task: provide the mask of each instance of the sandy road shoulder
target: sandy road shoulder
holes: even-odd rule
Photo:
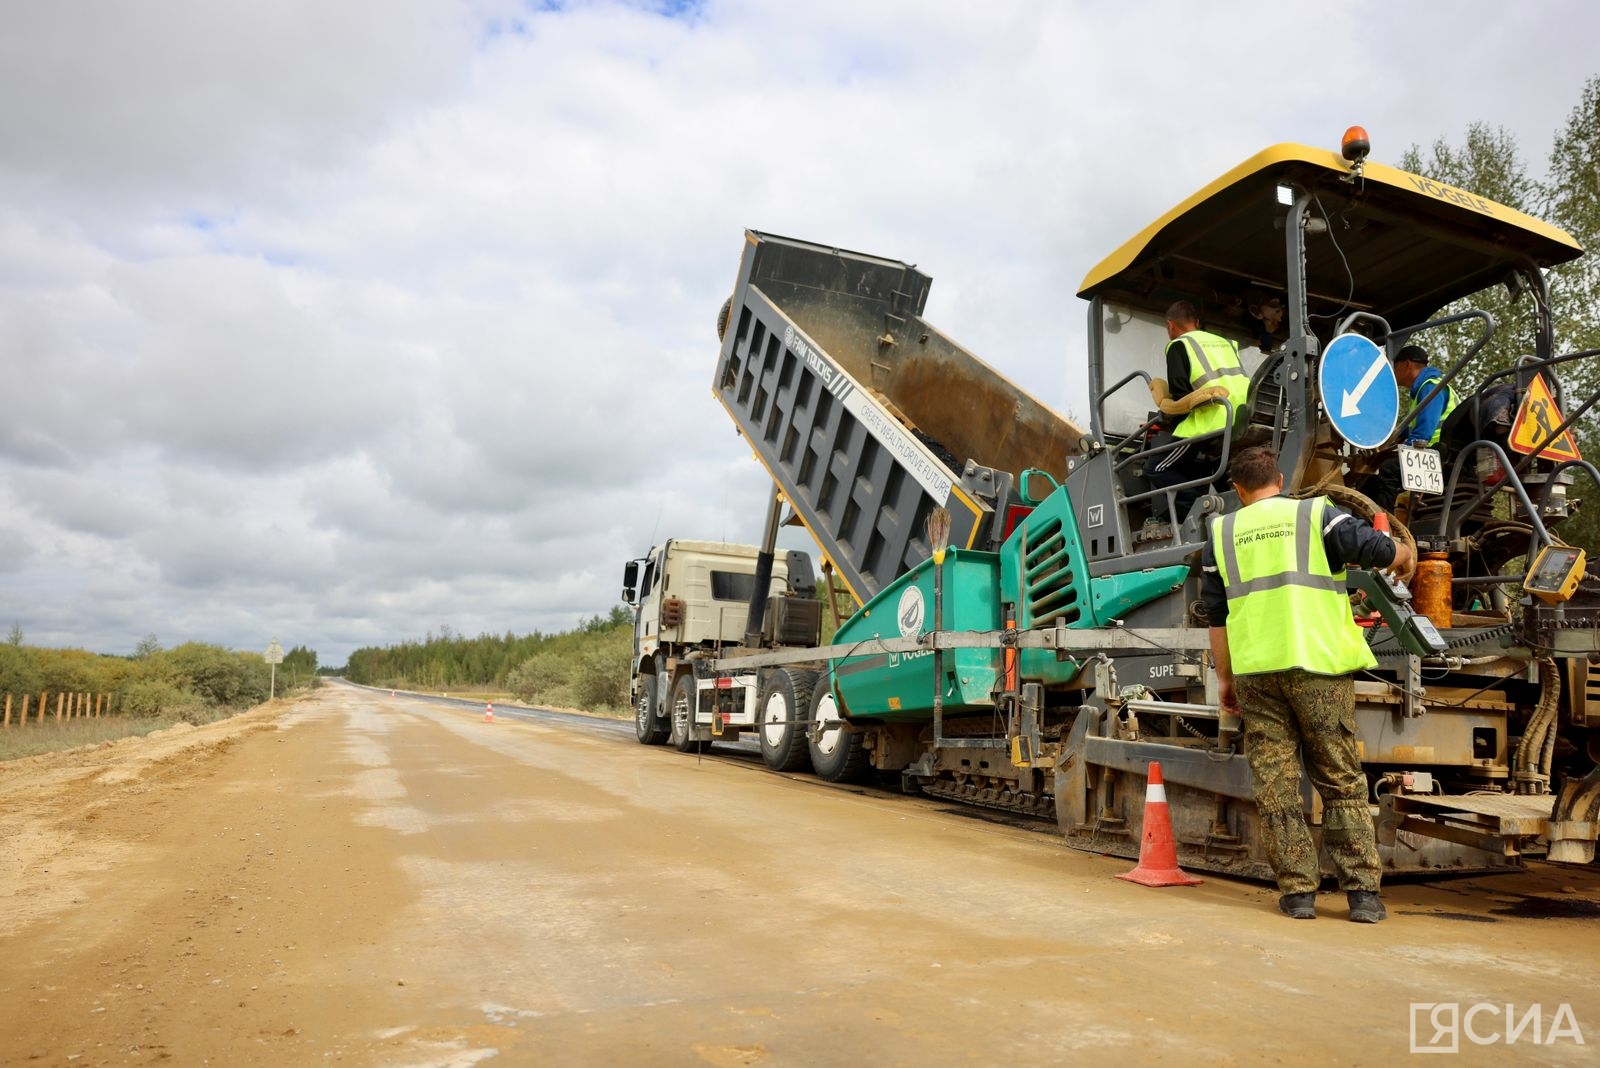
[[[16,929],[46,916],[73,900],[80,876],[110,867],[128,848],[127,843],[91,832],[101,813],[128,796],[143,793],[164,783],[190,780],[239,739],[257,731],[274,729],[306,699],[273,701],[233,717],[197,727],[182,724],[147,735],[29,757],[0,764],[0,928]]]

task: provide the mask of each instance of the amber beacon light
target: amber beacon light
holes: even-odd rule
[[[1341,141],[1341,153],[1344,159],[1352,165],[1351,178],[1359,177],[1365,160],[1370,151],[1370,143],[1366,130],[1360,126],[1351,126],[1345,132]]]

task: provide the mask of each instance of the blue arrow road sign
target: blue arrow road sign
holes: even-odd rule
[[[1370,449],[1380,446],[1393,432],[1399,412],[1398,388],[1393,368],[1382,349],[1363,335],[1348,333],[1336,337],[1323,352],[1319,369],[1319,387],[1324,407],[1334,428],[1347,442],[1359,448]]]

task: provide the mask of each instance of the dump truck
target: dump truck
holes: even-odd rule
[[[1275,449],[1289,496],[1324,496],[1365,517],[1379,512],[1365,492],[1408,429],[1391,365],[1400,348],[1465,322],[1475,339],[1442,369],[1463,400],[1444,427],[1438,449],[1403,450],[1406,496],[1392,523],[1423,560],[1409,585],[1353,569],[1348,581],[1379,667],[1357,675],[1356,727],[1384,864],[1389,872],[1494,871],[1536,856],[1573,864],[1593,861],[1600,798],[1600,579],[1557,532],[1579,505],[1577,485],[1600,480],[1568,432],[1600,399],[1564,391],[1562,368],[1597,353],[1556,351],[1544,270],[1583,254],[1562,230],[1480,196],[1368,160],[1363,136],[1351,135],[1339,153],[1288,143],[1261,150],[1156,219],[1090,269],[1078,292],[1087,316],[1088,426],[1058,416],[924,318],[932,277],[906,262],[750,230],[733,293],[721,313],[712,391],[774,483],[760,557],[771,558],[780,521],[802,524],[816,543],[825,582],[819,596],[839,626],[829,646],[786,648],[761,640],[766,599],[751,598],[743,643],[686,655],[682,714],[686,738],[703,742],[730,729],[717,689],[745,680],[752,709],[774,701],[774,727],[806,736],[815,772],[831,780],[894,774],[908,790],[1053,820],[1072,846],[1137,857],[1149,764],[1160,762],[1181,861],[1199,869],[1269,880],[1247,760],[1236,733],[1222,728],[1197,559],[1212,520],[1239,506],[1224,477],[1232,452],[1256,442]],[[1146,474],[1168,449],[1154,431],[1174,403],[1159,387],[1167,306],[1182,298],[1199,307],[1206,329],[1238,342],[1250,397],[1198,444],[1214,465],[1185,484],[1154,487]],[[1535,309],[1533,349],[1511,369],[1473,376],[1473,359],[1500,326],[1485,310],[1443,311],[1454,302],[1503,283]],[[1320,827],[1319,799],[1305,783],[1308,820]],[[1188,514],[1177,514],[1178,492],[1202,490]],[[1531,396],[1540,407],[1537,429],[1523,425]]]

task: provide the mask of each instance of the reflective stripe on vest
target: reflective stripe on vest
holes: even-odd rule
[[[1214,334],[1196,330],[1179,336],[1188,354],[1191,391],[1212,385],[1222,385],[1227,391],[1229,400],[1235,413],[1247,402],[1249,389],[1249,377],[1244,373],[1235,343]],[[1227,423],[1228,409],[1218,402],[1209,402],[1192,409],[1173,431],[1175,437],[1186,438],[1221,430]]]
[[[1444,406],[1437,423],[1427,445],[1432,448],[1438,444],[1444,423],[1459,404],[1459,399],[1452,385],[1446,384],[1444,391]],[[1416,412],[1419,395],[1415,392],[1408,389],[1408,408],[1405,415],[1407,419]],[[1421,395],[1425,395],[1433,391],[1442,377],[1441,375],[1420,384],[1424,386]]]
[[[1338,675],[1377,665],[1362,632],[1352,621],[1343,572],[1332,573],[1322,541],[1322,528],[1329,501],[1320,497],[1299,501],[1270,497],[1224,516],[1213,525],[1213,550],[1228,599],[1227,635],[1233,670],[1238,676],[1300,668],[1319,674]]]

